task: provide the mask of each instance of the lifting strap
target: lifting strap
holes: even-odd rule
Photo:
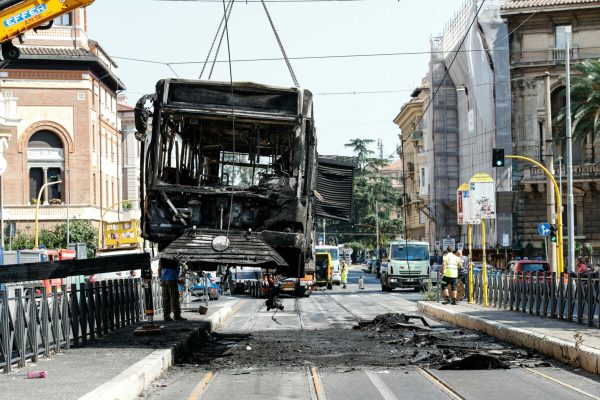
[[[291,64],[288,58],[275,26],[266,5],[265,1],[261,0],[264,9],[268,19],[277,41],[281,52],[283,56],[291,76],[295,86],[297,89],[299,86],[299,84]]]

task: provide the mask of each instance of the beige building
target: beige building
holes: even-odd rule
[[[554,169],[556,180],[562,180],[563,203],[566,209],[565,128],[556,124],[547,124],[548,111],[551,110],[552,121],[565,105],[565,37],[570,36],[572,64],[591,58],[600,59],[600,1],[586,0],[506,0],[501,11],[511,33],[510,54],[513,126],[513,153],[531,157]],[[576,241],[578,245],[592,244],[597,255],[600,249],[600,161],[600,140],[589,131],[585,136],[574,142],[573,151],[574,200]],[[553,200],[547,189],[546,180],[541,170],[532,166],[513,163],[514,200],[513,233],[517,247],[524,253],[542,253],[543,241],[536,231],[539,223],[553,220],[555,216],[550,211]],[[545,72],[550,72],[549,88],[546,84]],[[565,239],[567,219],[564,211]]]
[[[135,138],[135,133],[134,106],[128,104],[128,99],[123,96],[119,96],[117,108],[118,112],[119,129],[121,136],[122,179],[122,199],[128,201],[132,207],[129,218],[140,219],[139,201],[140,197],[140,172],[141,142]]]
[[[2,130],[10,134],[9,146],[4,152],[8,163],[7,171],[3,177],[5,221],[17,222],[17,229],[31,231],[38,195],[40,199],[39,219],[42,226],[66,221],[68,211],[70,218],[98,221],[107,210],[107,220],[118,219],[118,206],[112,207],[121,201],[121,134],[118,128],[117,93],[125,88],[115,73],[117,66],[97,43],[87,38],[87,10],[81,9],[59,17],[51,29],[25,34],[25,44],[20,46],[22,55],[20,59],[5,66],[0,72],[0,91],[8,121],[2,120]],[[45,184],[58,181],[63,182],[47,186],[42,190]]]
[[[431,142],[425,119],[420,119],[429,98],[429,87],[425,79],[422,85],[414,90],[409,101],[403,105],[399,113],[393,121],[400,129],[401,150],[399,151],[403,172],[403,185],[405,192],[402,210],[402,217],[406,216],[406,233],[408,239],[428,241],[432,246],[435,239],[435,224],[429,216],[429,192],[430,156],[429,151]]]

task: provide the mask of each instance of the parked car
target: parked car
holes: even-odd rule
[[[508,263],[507,272],[520,273],[551,272],[551,267],[549,262],[541,260],[514,260]]]
[[[203,298],[205,294],[205,287],[202,278],[200,281],[193,284],[189,289],[192,295],[199,298]],[[219,285],[215,282],[209,280],[208,290],[208,294],[209,300],[218,300],[220,293],[220,289]],[[179,291],[181,292],[185,291],[184,285],[179,284]]]

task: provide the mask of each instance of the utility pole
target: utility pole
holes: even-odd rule
[[[552,124],[550,78],[550,72],[545,72],[545,106],[546,110],[544,129],[544,151],[546,168],[554,175],[554,164]],[[547,217],[550,224],[555,225],[556,223],[555,206],[555,196],[553,183],[551,181],[550,177],[546,177],[546,191],[547,213]],[[553,272],[557,272],[557,254],[556,243],[550,241],[550,248],[546,247],[548,260],[551,266]]]
[[[326,221],[327,220],[323,219],[323,245],[326,245],[327,244],[326,239]]]
[[[379,236],[379,212],[378,201],[376,201],[375,204],[376,225],[376,257],[378,261],[380,258],[380,248],[379,243],[380,245]]]
[[[574,272],[575,268],[575,245],[574,238],[575,234],[574,223],[574,206],[573,183],[572,141],[571,122],[570,67],[570,48],[571,26],[567,25],[565,28],[565,40],[566,44],[565,49],[566,86],[566,148],[567,192],[567,220],[568,228],[567,232],[568,248],[568,268],[569,272]]]

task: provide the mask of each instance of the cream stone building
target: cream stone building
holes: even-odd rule
[[[25,44],[21,46],[21,58],[4,66],[0,73],[0,95],[9,121],[2,120],[2,131],[10,134],[9,146],[4,152],[8,163],[7,171],[3,177],[5,221],[17,222],[17,229],[32,232],[37,199],[40,195],[39,221],[43,227],[66,221],[68,212],[71,218],[99,221],[104,213],[109,221],[119,218],[119,203],[122,198],[122,169],[121,140],[117,110],[117,93],[126,88],[116,75],[117,66],[100,45],[87,37],[87,13],[83,8],[57,18],[52,29],[25,34]],[[60,183],[42,187],[56,181]]]
[[[429,195],[430,183],[429,178],[431,167],[431,141],[430,134],[427,128],[425,119],[420,118],[429,98],[429,86],[425,78],[422,84],[412,92],[410,100],[403,105],[399,113],[393,121],[400,129],[401,148],[399,154],[403,172],[402,178],[405,195],[401,212],[402,219],[406,219],[406,234],[408,239],[428,241],[433,246],[435,239],[435,226],[434,219],[429,208]]]
[[[570,53],[572,65],[586,59],[600,59],[600,1],[586,0],[507,0],[502,7],[502,15],[508,23],[508,30],[511,34],[510,52],[513,128],[513,153],[528,156],[542,162],[550,169],[554,169],[556,181],[562,181],[563,203],[566,207],[565,128],[553,121],[565,104],[565,74],[566,36],[570,37],[571,48]],[[594,247],[596,254],[600,252],[600,139],[589,132],[573,143],[573,159],[575,226],[575,239],[578,247],[588,244]],[[518,251],[542,253],[543,240],[537,233],[537,227],[540,222],[555,220],[555,214],[550,212],[553,200],[543,173],[536,167],[513,163],[514,200],[513,233]],[[563,212],[566,239],[567,214]],[[551,110],[551,120],[547,120]]]

